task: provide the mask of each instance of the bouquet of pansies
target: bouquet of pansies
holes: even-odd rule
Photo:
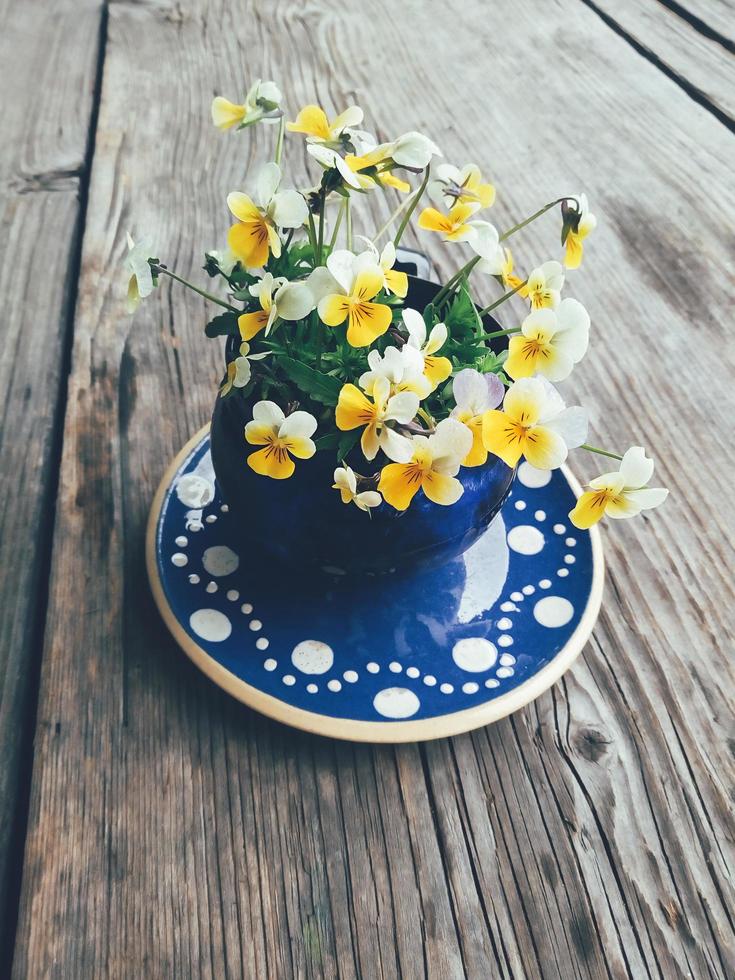
[[[272,81],[256,81],[240,105],[217,96],[212,103],[212,119],[220,130],[242,130],[260,123],[274,127],[273,160],[263,164],[246,192],[234,190],[226,200],[233,219],[225,249],[206,254],[205,271],[226,288],[224,299],[190,284],[152,255],[150,244],[129,242],[129,303],[132,308],[166,276],[192,288],[224,309],[206,325],[207,337],[228,336],[237,346],[218,397],[247,399],[253,411],[242,436],[247,465],[264,479],[286,480],[301,460],[326,452],[335,456],[334,489],[343,502],[367,513],[384,504],[403,512],[420,491],[436,504],[453,505],[463,493],[459,467],[481,467],[492,453],[513,469],[523,457],[534,467],[547,470],[562,466],[571,448],[579,447],[619,461],[618,469],[595,478],[569,515],[576,527],[588,528],[603,516],[628,517],[661,504],[669,491],[647,487],[655,465],[637,445],[620,455],[587,445],[587,415],[583,407],[568,407],[554,385],[566,379],[587,352],[591,318],[575,298],[562,298],[566,270],[580,267],[585,239],[597,225],[584,194],[561,197],[501,233],[483,215],[495,200],[495,190],[473,163],[459,168],[440,161],[443,155],[431,139],[412,131],[382,144],[362,128],[364,111],[353,105],[331,119],[318,105],[306,105],[287,123],[280,91]],[[406,306],[409,278],[396,267],[396,248],[425,195],[432,201],[418,211],[418,227],[466,251],[465,262],[421,310]],[[562,261],[546,260],[523,276],[515,271],[507,239],[555,207],[560,207]],[[301,137],[322,174],[316,187],[299,190],[281,186],[285,134]],[[385,225],[366,238],[352,227],[354,196],[377,192],[399,195],[400,202]],[[471,279],[490,276],[503,292],[482,310],[473,300]],[[513,311],[508,328],[487,330],[488,315],[514,296],[526,306]],[[345,462],[359,441],[365,472],[358,472]],[[493,352],[490,341],[507,335],[507,351]]]

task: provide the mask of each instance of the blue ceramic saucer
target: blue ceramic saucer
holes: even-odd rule
[[[604,571],[599,533],[578,531],[567,520],[579,488],[567,471],[545,473],[521,464],[511,495],[487,531],[463,556],[436,570],[352,579],[337,575],[290,577],[285,569],[265,563],[262,556],[234,551],[226,503],[221,499],[212,470],[208,426],[187,444],[170,467],[153,502],[147,536],[147,566],[154,597],[167,626],[188,656],[216,683],[249,706],[284,723],[323,735],[358,741],[391,742],[423,740],[460,733],[493,722],[533,700],[554,683],[575,659],[590,634],[599,609]],[[201,508],[191,509],[192,491],[199,496]]]

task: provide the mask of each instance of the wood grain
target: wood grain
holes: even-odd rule
[[[717,39],[703,34],[690,22],[657,0],[629,0],[625,3],[617,3],[613,0],[590,0],[593,6],[604,13],[646,51],[649,57],[656,59],[669,70],[678,83],[700,98],[703,104],[713,111],[735,131],[735,49],[728,49]],[[731,15],[735,21],[735,9]]]
[[[730,428],[732,226],[732,134],[578,0],[463,5],[461,30],[448,29],[428,4],[256,2],[243,8],[220,0],[111,5],[74,334],[14,977],[529,977],[727,977],[732,974],[732,756],[733,526],[721,504],[735,476]],[[550,198],[584,187],[600,220],[584,270],[570,278],[570,290],[589,306],[594,326],[593,354],[566,388],[596,415],[596,438],[616,448],[640,440],[657,458],[673,499],[655,517],[608,528],[609,585],[593,643],[562,682],[528,708],[485,731],[420,747],[349,746],[289,731],[247,712],[205,681],[173,646],[153,610],[144,580],[143,535],[148,505],[166,462],[210,413],[220,352],[203,338],[204,302],[163,288],[132,322],[122,315],[124,232],[148,232],[174,268],[187,270],[225,233],[224,199],[265,144],[211,132],[206,115],[214,91],[235,96],[243,73],[281,80],[292,109],[315,98],[338,111],[355,98],[386,134],[413,127],[430,132],[458,164],[472,157],[489,169],[500,191],[494,217],[501,229]],[[551,219],[513,246],[521,269],[552,254],[557,226]],[[305,181],[303,148],[295,142],[287,160],[294,178]],[[450,249],[432,247],[437,261],[453,268]]]
[[[69,299],[75,292],[75,274],[80,242],[80,201],[92,113],[100,13],[99,2],[59,2],[49,12],[43,4],[9,0],[0,5],[0,60],[2,80],[2,138],[0,142],[0,294],[3,298],[2,341],[0,348],[0,669],[0,922],[12,924],[15,912],[7,906],[6,891],[14,889],[19,845],[22,841],[32,714],[45,607],[51,527],[63,412],[64,373],[70,332]],[[39,17],[45,16],[45,30],[38,31]]]

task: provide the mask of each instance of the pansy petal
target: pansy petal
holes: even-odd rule
[[[407,463],[412,458],[413,452],[413,446],[411,440],[404,436],[396,432],[388,426],[383,426],[380,433],[379,442],[386,456],[393,461],[399,463]]]
[[[544,424],[548,429],[553,431],[561,437],[569,449],[577,448],[586,441],[588,432],[588,411],[581,406],[574,406],[563,410],[555,418],[547,420]]]
[[[355,258],[354,252],[344,249],[337,249],[330,254],[326,261],[326,265],[329,272],[346,294],[351,293],[354,276],[353,269]]]
[[[275,402],[268,400],[261,400],[254,405],[253,410],[253,416],[254,420],[267,423],[276,428],[280,427],[285,418],[283,411]]]
[[[523,443],[519,438],[516,428],[504,412],[497,410],[491,410],[483,413],[482,422],[483,444],[487,450],[500,458],[510,467],[515,467],[523,454]]]
[[[383,467],[378,485],[378,490],[386,501],[397,510],[403,511],[407,509],[421,485],[421,481],[415,478],[414,470],[411,465],[393,463]]]
[[[355,385],[347,384],[341,388],[335,413],[336,425],[342,431],[347,431],[370,423],[375,419],[376,413],[375,405]]]
[[[333,134],[340,134],[344,129],[358,126],[362,123],[364,116],[363,110],[356,105],[352,105],[339,114],[332,122],[330,128]]]
[[[524,455],[530,464],[538,469],[545,470],[555,469],[562,465],[568,456],[568,447],[564,440],[558,433],[547,427],[538,425],[533,427],[526,436],[523,449]]]
[[[666,499],[669,493],[668,489],[662,488],[650,488],[646,487],[635,490],[629,490],[625,492],[625,497],[631,501],[642,510],[648,510],[660,506]]]
[[[620,463],[619,470],[624,480],[624,486],[633,489],[645,486],[652,477],[654,470],[654,461],[646,456],[644,448],[639,446],[633,446],[626,451]]]
[[[435,471],[431,471],[425,474],[422,484],[425,495],[433,502],[441,505],[452,505],[462,496],[464,489],[460,481],[454,477]]]
[[[230,211],[239,221],[249,221],[261,219],[260,211],[249,196],[241,192],[230,192],[227,197],[227,204]]]
[[[327,140],[330,138],[330,130],[327,118],[323,109],[316,105],[306,105],[299,113],[295,121],[286,123],[286,127],[289,131],[302,133],[322,139]]]
[[[295,465],[288,452],[285,448],[280,448],[273,445],[268,445],[262,449],[250,454],[247,459],[248,464],[257,474],[276,479],[287,479],[294,473]]]
[[[349,344],[354,347],[365,347],[370,345],[380,336],[386,332],[392,321],[392,313],[390,307],[379,303],[359,302],[349,307],[348,327],[346,337]]]
[[[276,301],[278,316],[287,321],[296,321],[304,318],[314,309],[315,303],[313,293],[305,283],[288,283],[278,291]]]
[[[274,195],[271,211],[269,212],[275,225],[282,228],[298,228],[305,224],[308,218],[308,206],[302,194],[292,189],[287,189]]]
[[[238,327],[243,341],[249,341],[268,325],[269,313],[262,310],[256,312],[243,314],[238,317]]]
[[[580,529],[588,529],[598,522],[605,514],[607,502],[606,494],[593,491],[587,491],[580,496],[574,508],[569,513],[569,518],[573,525]]]
[[[245,427],[245,438],[247,442],[253,445],[266,445],[272,443],[274,436],[274,426],[267,422],[254,420],[247,423]]]
[[[271,200],[275,195],[281,180],[281,170],[278,164],[274,162],[268,162],[261,167],[258,173],[256,181],[256,195],[257,203],[263,208],[267,208]]]
[[[422,349],[425,343],[427,328],[423,316],[417,310],[410,308],[405,308],[402,312],[402,318],[412,343],[417,349]]]
[[[296,435],[284,436],[284,445],[288,452],[297,457],[303,459],[308,459],[314,456],[316,449],[315,443],[309,438]]]
[[[245,115],[247,108],[243,105],[235,104],[224,98],[219,96],[213,99],[211,107],[212,120],[215,126],[223,130],[227,130],[241,121]]]
[[[408,391],[401,391],[389,398],[385,411],[384,417],[388,420],[394,420],[405,425],[414,419],[419,407],[419,399],[417,395]]]
[[[319,302],[317,307],[320,319],[328,326],[337,326],[343,322],[350,311],[350,304],[348,299],[344,295],[338,294],[324,296]]]
[[[307,412],[298,410],[287,416],[281,425],[279,431],[279,437],[284,438],[297,437],[310,438],[317,429],[317,421],[314,416]]]
[[[365,510],[379,506],[382,502],[382,499],[379,493],[375,491],[364,491],[355,495],[354,502],[360,509]]]
[[[367,460],[373,460],[377,454],[380,448],[380,444],[377,426],[374,422],[366,426],[361,437],[361,447],[363,454]]]
[[[433,389],[450,377],[453,368],[452,363],[448,358],[444,357],[427,356],[425,359],[425,374]]]
[[[400,298],[405,298],[408,291],[408,277],[406,273],[398,270],[388,269],[384,274],[385,285],[388,290]]]

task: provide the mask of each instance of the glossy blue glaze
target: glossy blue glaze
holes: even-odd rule
[[[384,502],[369,515],[352,505],[343,505],[338,492],[332,489],[333,473],[337,462],[333,451],[318,452],[311,460],[297,461],[295,474],[286,481],[277,481],[255,474],[246,464],[247,455],[254,450],[244,442],[243,429],[252,416],[252,402],[236,397],[216,401],[211,428],[212,456],[218,483],[229,506],[237,539],[294,567],[336,568],[348,574],[385,573],[405,567],[436,567],[462,554],[488,526],[508,495],[514,472],[501,460],[492,455],[482,467],[462,468],[458,476],[465,489],[462,498],[450,507],[433,504],[420,490],[408,510],[402,514]],[[422,309],[439,288],[436,284],[411,278],[406,305]],[[359,474],[374,474],[386,461],[381,455],[372,462],[366,461],[357,447],[347,460]]]
[[[236,678],[287,705],[345,721],[391,721],[400,726],[395,706],[410,720],[439,718],[494,700],[535,677],[563,651],[586,612],[593,586],[593,555],[589,533],[571,528],[567,514],[576,499],[563,474],[556,470],[541,487],[544,477],[523,467],[500,514],[469,551],[440,568],[372,577],[289,575],[282,565],[268,562],[260,551],[234,542],[232,513],[214,483],[206,435],[182,462],[166,491],[156,525],[156,568],[167,606],[188,637]],[[182,479],[191,473],[211,486],[210,503],[201,511],[193,511],[179,497]],[[281,522],[279,535],[287,535],[291,528]]]

